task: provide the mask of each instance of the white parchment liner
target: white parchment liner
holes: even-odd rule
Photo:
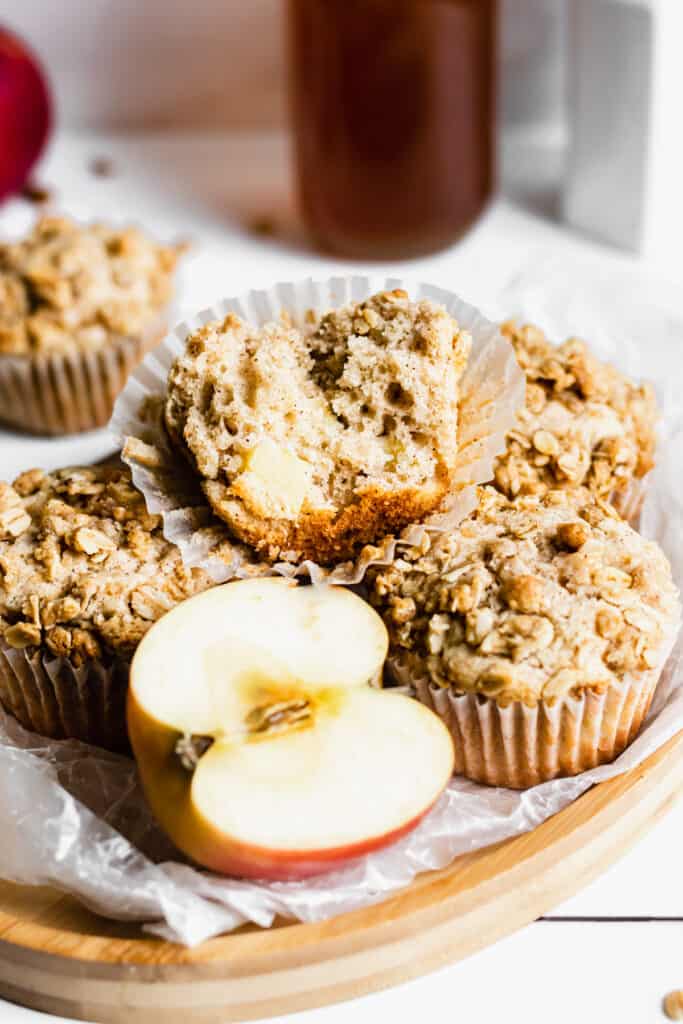
[[[166,328],[166,319],[157,318],[144,334],[138,337],[114,336],[100,348],[31,355],[0,355],[0,421],[34,434],[59,436],[103,427],[109,420],[116,398],[123,388],[130,373],[143,357],[161,338]]]
[[[53,742],[29,733],[0,709],[0,876],[25,884],[55,884],[108,918],[145,922],[146,930],[190,946],[249,920],[265,927],[277,916],[313,922],[380,901],[411,882],[419,872],[446,867],[456,856],[529,831],[576,799],[593,785],[635,767],[683,727],[683,640],[679,637],[658,684],[644,727],[631,745],[614,762],[573,777],[550,781],[524,791],[486,787],[456,776],[437,805],[414,832],[392,846],[309,882],[260,884],[218,877],[184,865],[153,824],[141,795],[133,761],[74,741]],[[680,344],[683,328],[678,291],[669,296],[650,290],[648,303],[631,281],[626,288],[620,278],[606,280],[581,266],[552,268],[545,254],[536,254],[536,265],[523,278],[517,274],[507,290],[494,292],[489,302],[494,317],[502,319],[516,313],[544,326],[553,338],[584,332],[600,357],[608,359],[630,374],[654,379],[663,410],[658,466],[647,478],[648,491],[641,519],[642,532],[662,545],[671,562],[676,584],[683,584],[683,474],[679,473],[683,439],[683,349]]]
[[[648,473],[644,477],[631,479],[626,487],[616,492],[610,497],[610,501],[622,517],[637,530],[642,509],[648,487]]]
[[[247,547],[234,541],[227,527],[211,513],[196,476],[182,457],[172,450],[158,414],[140,419],[141,403],[164,394],[168,372],[175,357],[182,352],[188,333],[210,320],[222,319],[230,311],[257,325],[275,320],[285,310],[296,324],[304,324],[307,311],[322,312],[345,303],[361,301],[377,291],[404,287],[415,301],[426,297],[444,305],[459,323],[473,335],[472,353],[461,382],[458,467],[455,476],[457,488],[445,503],[443,511],[429,517],[419,528],[407,527],[399,540],[414,544],[423,528],[436,533],[458,523],[475,505],[475,485],[491,479],[494,459],[504,448],[505,438],[524,399],[525,380],[508,342],[500,335],[498,327],[452,292],[424,284],[414,284],[398,279],[355,276],[275,284],[270,290],[251,291],[203,311],[193,320],[183,323],[148,356],[131,378],[117,401],[110,427],[123,450],[123,458],[131,467],[134,483],[143,492],[149,511],[162,514],[165,536],[179,547],[186,567],[201,566],[218,582],[240,577],[277,573],[288,576],[307,575],[315,582],[358,584],[370,564],[385,564],[393,558],[397,538],[386,537],[362,551],[356,560],[325,569],[308,560],[297,566],[281,562],[273,566],[258,561]],[[125,442],[136,437],[150,446],[141,460]]]
[[[636,736],[648,712],[659,678],[673,648],[681,624],[677,622],[660,648],[657,665],[646,671],[627,675],[601,693],[588,689],[579,697],[569,695],[531,707],[518,700],[504,706],[474,693],[459,694],[433,684],[397,659],[389,665],[398,684],[409,686],[419,699],[442,718],[453,735],[456,754],[455,771],[474,781],[490,785],[524,789],[561,775],[576,775],[614,760]]]
[[[23,726],[44,736],[59,739],[76,739],[113,750],[129,750],[125,717],[125,704],[130,664],[130,659],[119,656],[109,657],[106,664],[101,661],[87,661],[78,667],[68,657],[57,657],[45,650],[14,649],[0,638],[0,703],[15,716]]]

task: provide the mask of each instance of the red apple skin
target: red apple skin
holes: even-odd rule
[[[19,190],[24,185],[48,138],[52,121],[51,103],[46,80],[36,59],[18,38],[0,27],[0,201]]]
[[[197,811],[191,800],[192,775],[181,765],[174,749],[180,734],[154,718],[137,701],[129,688],[127,702],[128,732],[147,801],[158,823],[180,850],[199,865],[219,873],[244,878],[279,881],[296,881],[341,867],[350,860],[391,844],[415,828],[436,802],[438,797],[416,817],[391,832],[349,845],[314,851],[275,850],[241,843],[222,832]]]

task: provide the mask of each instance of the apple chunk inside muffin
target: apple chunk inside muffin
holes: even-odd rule
[[[295,561],[310,558],[324,564],[352,557],[359,548],[420,519],[438,506],[451,486],[457,455],[458,383],[467,361],[471,340],[444,308],[427,300],[415,302],[398,289],[328,313],[303,331],[284,319],[257,329],[232,314],[193,333],[169,374],[164,418],[172,440],[183,449],[196,469],[210,505],[240,539],[252,545],[267,558]]]

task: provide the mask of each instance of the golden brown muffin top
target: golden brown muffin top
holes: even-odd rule
[[[510,341],[527,380],[526,404],[519,412],[515,428],[508,433],[506,452],[497,459],[494,482],[510,499],[519,495],[540,494],[552,488],[585,486],[602,498],[618,502],[619,495],[633,479],[644,476],[653,466],[657,409],[653,390],[649,384],[637,384],[608,364],[599,361],[582,341],[572,338],[558,346],[553,345],[539,328],[532,325],[519,326],[511,320],[501,327],[502,332]]]
[[[44,645],[52,654],[68,656],[77,664],[102,655],[104,649],[130,655],[151,625],[179,602],[210,585],[210,581],[200,569],[185,570],[176,547],[162,537],[160,516],[150,515],[125,466],[109,466],[65,468],[48,474],[37,468],[21,474],[12,485],[0,482],[0,638],[16,649]]]
[[[0,244],[0,354],[30,355],[98,348],[113,336],[139,336],[152,327],[172,297],[173,275],[180,252],[180,247],[160,245],[132,226],[120,229],[101,224],[83,226],[64,217],[43,217],[22,241]]]
[[[531,705],[591,688],[600,690],[630,674],[658,667],[661,646],[679,619],[680,605],[668,562],[658,546],[641,538],[611,507],[582,488],[576,491],[547,491],[539,497],[521,497],[512,502],[491,487],[480,488],[478,508],[460,527],[417,549],[409,549],[390,568],[373,571],[370,600],[383,615],[390,632],[392,657],[419,676],[457,693],[475,691],[504,703],[519,699]]]

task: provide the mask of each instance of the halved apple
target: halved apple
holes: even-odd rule
[[[233,582],[210,590],[179,605],[157,622],[140,644],[132,663],[128,701],[128,728],[146,796],[156,818],[178,848],[204,867],[232,875],[285,880],[314,875],[393,841],[414,827],[439,797],[453,770],[453,749],[449,731],[431,711],[409,697],[368,685],[379,675],[387,652],[387,631],[376,612],[352,592],[338,587],[302,586],[282,578]]]

